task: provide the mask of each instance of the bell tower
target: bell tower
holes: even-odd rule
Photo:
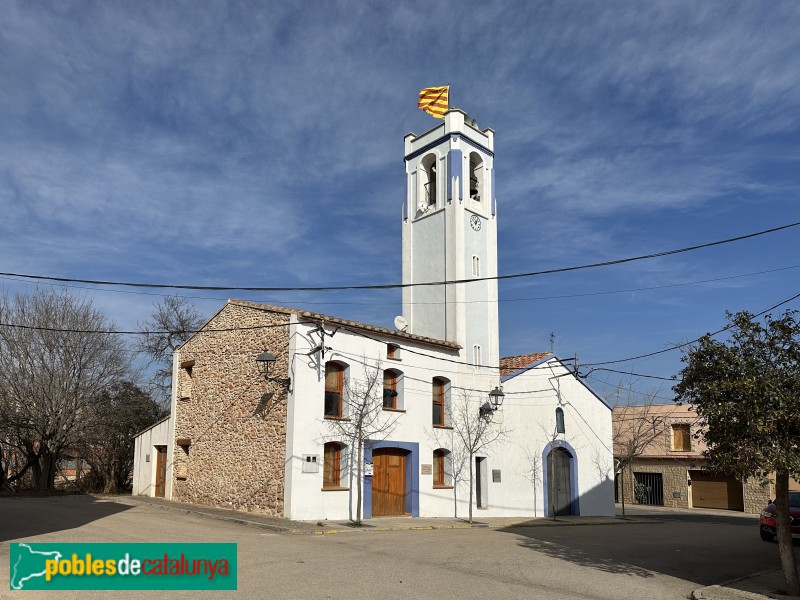
[[[421,135],[409,134],[404,137],[407,187],[402,213],[403,284],[426,284],[447,281],[459,281],[463,283],[420,285],[403,288],[403,315],[409,323],[408,332],[416,334],[456,342],[462,346],[464,362],[497,366],[499,362],[497,280],[479,280],[497,275],[497,227],[493,160],[494,132],[490,129],[480,130],[476,122],[460,110],[451,108],[445,115],[443,123]]]

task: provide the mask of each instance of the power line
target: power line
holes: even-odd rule
[[[674,377],[670,378],[652,375],[636,373],[606,368],[599,367],[590,369],[586,374],[581,374],[580,377],[583,378],[588,377],[592,372],[599,371],[605,371],[639,377],[649,378],[662,380],[667,381],[675,381]]]
[[[623,359],[582,364],[581,366],[590,367],[601,365],[616,364],[650,357],[686,347],[700,341],[705,335],[714,336],[731,328],[734,325],[731,323],[713,332],[702,335],[690,341],[674,345],[661,350]],[[800,292],[791,297],[777,303],[753,315],[755,317],[761,316],[783,305],[800,298]]]
[[[192,335],[206,333],[216,333],[254,330],[281,327],[288,327],[290,323],[286,323],[241,327],[214,329],[202,329],[191,331],[129,331],[92,329],[88,330],[72,329],[65,329],[41,326],[35,326],[7,323],[0,322],[0,327],[6,327],[22,329],[60,333],[100,334],[119,335]]]
[[[335,286],[277,287],[213,286],[208,286],[110,281],[35,275],[6,272],[0,272],[0,276],[15,277],[25,279],[52,281],[64,283],[75,283],[142,288],[148,288],[229,291],[255,291],[259,292],[270,291],[331,291],[408,288],[413,287],[461,284],[484,281],[522,278],[609,266],[673,255],[730,243],[772,233],[799,226],[800,221],[748,234],[692,246],[608,261],[522,273],[465,279],[448,280],[429,282],[369,285]]]
[[[436,305],[479,304],[534,301],[598,296],[647,291],[712,283],[747,277],[767,274],[800,268],[800,264],[734,275],[699,280],[633,288],[543,296],[537,296],[517,298],[499,298],[495,300],[480,300],[460,301],[450,300],[443,302],[415,302],[405,303],[415,306]],[[218,296],[202,296],[182,295],[115,289],[100,288],[87,286],[69,285],[63,283],[43,281],[37,281],[36,285],[62,286],[71,289],[81,289],[115,293],[161,297],[170,296],[175,296],[192,300],[205,300],[226,301],[228,297]],[[302,305],[359,306],[382,306],[398,304],[395,302],[366,301],[345,302],[294,300],[291,302]],[[274,305],[281,305],[284,300],[274,300],[264,299],[262,303]],[[30,283],[24,279],[9,277],[0,277],[2,279],[24,283]]]

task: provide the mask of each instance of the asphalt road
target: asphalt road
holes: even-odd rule
[[[336,599],[414,598],[437,599],[497,598],[666,599],[685,598],[694,589],[778,566],[777,545],[759,540],[756,516],[718,511],[634,511],[642,523],[621,525],[495,529],[464,529],[345,533],[326,536],[281,534],[148,506],[131,506],[76,496],[51,498],[0,499],[0,598],[129,598],[131,592],[9,592],[9,541],[98,542],[188,541],[229,541],[238,543],[239,579],[238,592],[138,592],[142,597],[195,598],[202,597]]]

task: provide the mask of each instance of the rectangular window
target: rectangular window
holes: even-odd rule
[[[340,487],[341,477],[341,446],[336,443],[326,443],[324,447],[324,461],[323,488]]]
[[[397,377],[395,373],[387,370],[388,371],[384,371],[383,388],[383,408],[396,409],[397,407],[396,403],[397,399]]]
[[[433,407],[433,425],[437,425],[444,426],[445,422],[445,383],[442,379],[434,378],[433,381],[433,391],[432,395]]]
[[[433,458],[433,486],[445,486],[445,453],[440,450],[435,450]]]
[[[473,277],[480,277],[480,259],[477,255],[473,255],[472,260],[472,273]]]
[[[342,417],[342,405],[343,389],[344,369],[339,365],[330,362],[326,363],[325,380],[325,395],[324,416],[329,417]]]
[[[676,451],[691,451],[691,441],[690,424],[672,424],[672,449]]]
[[[387,344],[387,359],[400,359],[399,352],[399,346],[392,344]]]

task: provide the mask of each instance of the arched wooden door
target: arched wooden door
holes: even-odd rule
[[[571,455],[562,448],[555,448],[548,454],[548,481],[549,511],[556,516],[572,515]]]
[[[382,516],[405,515],[405,477],[406,451],[395,448],[381,448],[373,450],[372,505],[372,516]]]

